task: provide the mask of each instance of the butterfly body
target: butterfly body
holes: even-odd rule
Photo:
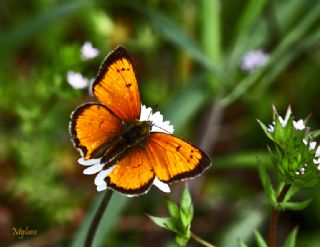
[[[199,175],[210,166],[211,160],[202,150],[188,142],[171,134],[174,128],[163,120],[162,115],[158,112],[152,115],[151,109],[146,113],[147,108],[141,106],[138,85],[130,56],[123,47],[118,47],[109,54],[103,62],[92,86],[92,92],[100,103],[88,103],[79,107],[72,113],[70,121],[70,131],[74,145],[80,152],[87,165],[93,164],[100,169],[95,181],[98,190],[102,190],[108,187],[130,196],[146,193],[154,183],[159,188],[159,183],[165,184]],[[100,164],[90,163],[97,160]]]
[[[106,164],[106,168],[111,166],[122,159],[130,150],[138,146],[144,147],[145,144],[150,134],[151,123],[147,121],[143,121],[135,120],[128,124],[124,124],[125,126],[118,136],[113,140],[106,144],[106,148],[102,156],[101,163]]]

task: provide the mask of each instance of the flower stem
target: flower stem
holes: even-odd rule
[[[92,220],[88,231],[86,237],[84,247],[91,247],[93,242],[94,237],[99,224],[104,212],[108,205],[110,201],[110,199],[113,193],[113,191],[107,189],[103,198]]]
[[[274,207],[272,211],[271,218],[269,228],[269,247],[276,247],[277,243],[277,228],[280,211],[275,208]],[[280,194],[277,199],[277,202],[280,203],[283,201],[286,195],[289,190],[291,185],[290,184],[286,184],[283,188]]]
[[[202,245],[208,247],[215,247],[215,245],[213,245],[210,243],[204,240],[200,237],[194,233],[192,231],[191,233],[191,238]]]

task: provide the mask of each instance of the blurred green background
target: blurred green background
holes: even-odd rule
[[[254,0],[250,1],[216,0],[154,0],[138,1],[120,0],[110,1],[6,0],[0,2],[0,69],[0,166],[0,237],[2,246],[81,246],[88,220],[100,198],[93,183],[94,176],[82,175],[82,169],[77,163],[80,154],[72,147],[68,130],[69,115],[78,104],[94,100],[88,93],[88,89],[74,89],[67,81],[67,71],[77,71],[87,78],[94,78],[104,56],[119,44],[125,46],[131,55],[135,66],[143,104],[158,108],[175,126],[176,134],[199,145],[213,157],[213,166],[200,178],[193,180],[190,185],[196,211],[191,230],[218,246],[237,246],[238,238],[252,245],[253,230],[258,229],[266,236],[270,210],[263,194],[256,170],[257,161],[269,163],[266,146],[268,142],[256,121],[257,117],[265,122],[272,122],[272,103],[282,115],[290,103],[297,119],[311,115],[308,125],[316,130],[320,125],[319,84],[320,70],[320,2],[315,0]],[[116,193],[98,231],[95,246],[175,246],[173,235],[153,225],[144,214],[166,215],[166,196],[176,201],[180,198],[182,183],[171,186],[173,192],[167,196],[153,188],[147,195],[128,199]],[[297,246],[316,246],[320,241],[319,186],[300,194],[301,198],[312,197],[313,201],[304,212],[286,212],[281,214],[279,230],[280,242],[298,224],[299,230]],[[241,66],[245,54],[253,50],[262,50],[270,56],[267,64],[251,71],[242,70]],[[80,49],[87,40],[101,52],[97,58],[82,60]],[[20,239],[13,234],[13,228],[38,230],[36,235]],[[188,246],[199,246],[191,241]]]

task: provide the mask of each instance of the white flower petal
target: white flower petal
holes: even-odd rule
[[[320,164],[320,158],[318,159],[313,159],[313,163],[316,164]]]
[[[92,166],[89,166],[91,167],[85,169],[83,172],[83,174],[89,175],[94,174],[102,170],[104,166],[105,165],[100,164],[96,164]]]
[[[280,116],[278,118],[280,123],[283,128],[286,127],[287,123],[287,121]]]
[[[317,167],[317,171],[318,169],[320,172],[320,165],[318,165]]]
[[[97,175],[94,181],[94,184],[98,186],[99,185],[104,183],[105,182],[104,179],[111,173],[114,168],[115,167],[110,167],[110,168],[100,171]]]
[[[99,192],[107,189],[107,185],[106,182],[103,183],[97,186],[97,191],[99,191]]]
[[[310,143],[309,144],[309,150],[311,150],[315,149],[316,145],[316,142],[312,142]]]
[[[274,131],[274,126],[271,124],[270,123],[267,129],[269,132],[273,133]]]
[[[170,193],[171,191],[169,186],[167,185],[169,184],[164,183],[161,181],[156,177],[155,176],[155,180],[154,178],[153,184],[157,187],[162,191],[166,193]]]
[[[91,166],[95,164],[100,164],[100,162],[101,158],[95,159],[90,159],[86,160],[82,157],[78,159],[78,163],[81,165],[86,166]]]
[[[306,146],[308,144],[307,140],[303,139],[303,142]]]
[[[164,121],[163,118],[162,114],[158,111],[152,114],[152,110],[149,106],[148,109],[146,106],[142,105],[141,108],[140,121],[149,121],[152,123],[151,132],[159,132],[170,133],[172,134],[174,130],[173,126],[172,125],[171,126],[169,121]]]
[[[67,80],[70,85],[75,89],[82,89],[88,86],[89,84],[89,80],[84,77],[83,76],[81,73],[76,72],[72,71],[68,71],[67,76]]]
[[[315,157],[320,157],[320,147],[319,145],[316,151]]]
[[[93,58],[99,55],[99,50],[93,47],[91,43],[92,42],[85,42],[81,49],[81,56],[83,60],[85,60]]]
[[[295,129],[300,130],[306,129],[305,128],[305,127],[304,123],[302,119],[298,120],[297,122],[295,121],[293,121],[293,125]]]

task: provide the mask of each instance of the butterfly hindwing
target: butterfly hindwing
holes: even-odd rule
[[[118,117],[127,122],[131,120],[138,119],[140,115],[140,98],[137,81],[131,59],[124,47],[118,47],[108,55],[102,64],[95,80],[92,85],[92,91],[99,101],[117,115]]]
[[[138,146],[128,152],[115,166],[113,170],[106,179],[107,186],[124,194],[132,196],[142,194],[148,191],[156,175],[161,182],[168,183],[175,181],[190,178],[200,174],[207,168],[209,167],[211,162],[209,157],[202,151],[198,148],[187,142],[175,136],[168,134],[156,132],[151,134],[145,146]]]
[[[72,136],[72,140],[76,148],[77,148],[81,151],[82,155],[85,159],[96,158],[92,156],[95,151],[102,145],[106,143],[114,137],[117,136],[123,127],[119,118],[112,113],[104,106],[100,104],[90,103],[79,106],[71,115],[70,126],[70,132]]]
[[[152,184],[154,179],[154,173],[152,167],[151,161],[148,156],[146,150],[142,147],[136,147],[128,152],[124,158],[122,159],[115,165],[113,170],[106,179],[107,186],[111,188],[127,195],[137,195],[142,194],[148,191]]]
[[[202,173],[205,169],[209,167],[211,162],[210,158],[201,150],[193,145],[173,135],[157,132],[153,132],[155,133],[151,133],[146,147],[146,151],[151,160],[152,167],[156,175],[162,182],[169,183],[174,181],[193,177]]]

